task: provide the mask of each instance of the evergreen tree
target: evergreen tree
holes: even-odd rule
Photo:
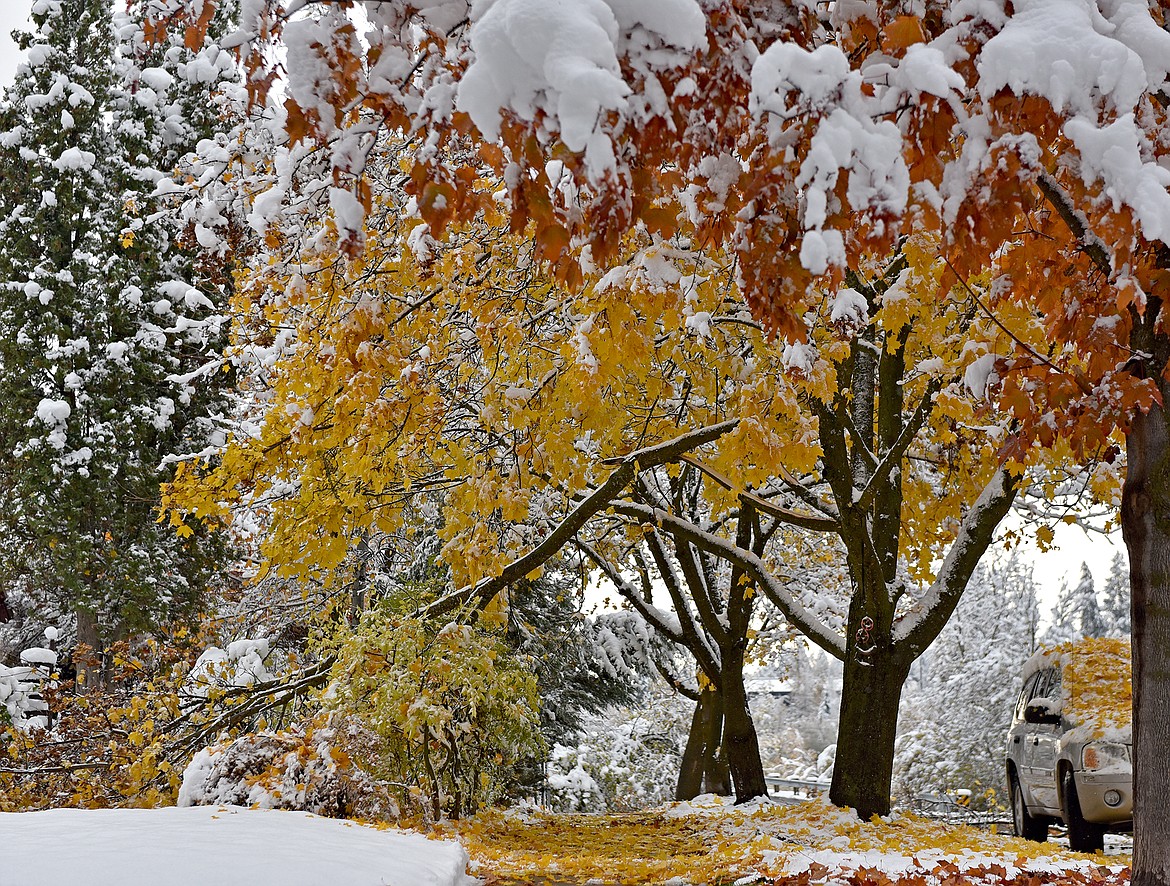
[[[159,220],[157,192],[180,158],[208,133],[216,104],[207,97],[228,68],[175,45],[159,47],[148,60],[140,28],[129,14],[113,17],[108,0],[37,0],[32,9],[32,31],[21,38],[27,57],[0,108],[0,235],[5,245],[0,257],[0,506],[4,530],[0,548],[0,577],[10,601],[17,597],[46,620],[75,616],[78,639],[99,649],[114,636],[145,628],[191,609],[222,560],[221,543],[193,526],[184,538],[156,521],[159,483],[168,477],[167,457],[205,447],[210,430],[207,416],[219,408],[226,388],[206,385],[197,393],[172,381],[195,371],[221,348],[214,302],[224,294],[215,288],[195,289],[193,256]],[[194,93],[202,93],[204,111],[182,120],[199,102]],[[189,71],[204,79],[174,76]]]
[[[1105,635],[1107,627],[1102,617],[1097,597],[1094,578],[1086,563],[1083,562],[1078,582],[1073,586],[1063,583],[1058,598],[1052,609],[1051,625],[1044,635],[1044,643],[1049,645],[1076,640],[1086,637],[1099,637]]]
[[[1104,625],[1104,635],[1124,637],[1131,633],[1131,601],[1128,564],[1122,554],[1116,553],[1113,559],[1103,591],[1102,618]]]
[[[902,703],[900,732],[895,764],[895,789],[906,800],[917,794],[964,788],[980,794],[992,789],[1004,801],[1003,739],[1011,719],[1013,703],[1020,688],[1022,666],[1036,649],[1037,593],[1031,569],[1014,553],[1005,560],[979,566],[946,629],[912,672]]]

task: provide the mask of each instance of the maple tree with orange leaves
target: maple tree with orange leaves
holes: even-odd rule
[[[287,137],[328,147],[331,185],[354,196],[338,219],[349,249],[360,249],[364,146],[381,127],[409,134],[416,144],[408,188],[433,236],[474,219],[494,195],[469,186],[485,170],[506,183],[513,231],[532,232],[541,256],[566,288],[617,257],[630,230],[668,236],[685,227],[699,243],[736,256],[738,281],[755,317],[774,335],[801,343],[811,294],[843,286],[847,271],[875,255],[889,255],[905,233],[933,232],[948,273],[939,280],[938,299],[982,276],[989,282],[979,309],[994,319],[1022,310],[1041,321],[1047,339],[1040,347],[1020,337],[994,360],[992,396],[1013,421],[1001,457],[1017,460],[1032,447],[1065,441],[1075,458],[1107,450],[1114,429],[1127,436],[1127,472],[1120,518],[1130,553],[1134,614],[1136,831],[1134,879],[1144,885],[1170,877],[1170,824],[1157,810],[1170,789],[1170,691],[1161,650],[1170,645],[1170,526],[1170,490],[1164,478],[1170,435],[1164,408],[1170,347],[1163,304],[1170,291],[1170,40],[1162,5],[1146,0],[1069,0],[771,3],[730,0],[672,0],[643,8],[615,2],[540,4],[523,0],[311,4],[315,17],[293,20],[276,0],[246,3],[234,44],[246,67],[252,100],[262,103],[274,81],[270,41],[285,41]],[[156,0],[158,28],[195,27],[214,0]],[[364,6],[363,39],[347,11]],[[549,180],[550,159],[563,179]]]

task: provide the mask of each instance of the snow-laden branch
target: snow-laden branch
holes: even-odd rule
[[[806,607],[796,599],[782,583],[778,581],[761,558],[752,552],[739,547],[729,540],[705,531],[694,524],[664,510],[647,505],[623,502],[614,505],[614,511],[660,528],[665,532],[739,568],[756,582],[767,594],[788,620],[817,645],[836,658],[843,658],[845,654],[845,638],[832,631]]]
[[[1109,280],[1113,275],[1112,260],[1108,249],[1105,244],[1090,228],[1085,216],[1075,205],[1070,197],[1053,177],[1045,171],[1041,171],[1036,178],[1037,187],[1049,203],[1069,228],[1085,253],[1101,273]]]
[[[574,540],[575,546],[589,558],[615,587],[620,595],[629,603],[648,624],[675,644],[687,645],[679,622],[646,601],[635,586],[623,576],[615,565],[586,542],[578,538]]]
[[[637,476],[638,471],[677,461],[682,454],[717,440],[737,426],[737,419],[697,429],[658,444],[640,449],[620,457],[603,460],[602,465],[618,464],[616,468],[605,481],[586,497],[558,524],[556,528],[528,553],[511,562],[497,575],[457,590],[420,609],[416,615],[426,618],[445,614],[474,600],[486,603],[508,586],[523,579],[541,567],[560,551],[592,517],[607,507]]]

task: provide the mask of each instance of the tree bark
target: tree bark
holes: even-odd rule
[[[1122,518],[1123,535],[1129,552],[1132,596],[1134,831],[1132,886],[1166,886],[1170,881],[1170,819],[1164,812],[1170,792],[1170,684],[1170,580],[1170,433],[1164,408],[1156,405],[1146,414],[1135,417],[1127,437],[1127,475],[1123,491]],[[1159,383],[1165,403],[1167,383]]]
[[[724,747],[734,786],[737,803],[743,803],[758,797],[767,795],[767,786],[761,759],[758,738],[751,714],[743,679],[744,656],[741,648],[723,650]]]
[[[900,697],[910,667],[894,656],[876,654],[864,659],[853,653],[845,661],[836,755],[829,798],[835,806],[854,808],[861,820],[868,820],[874,815],[884,815],[890,812],[893,764]]]
[[[95,614],[79,607],[75,612],[77,641],[78,646],[85,645],[89,650],[82,656],[76,657],[77,686],[80,693],[87,693],[98,687],[102,681],[101,658],[104,648]]]

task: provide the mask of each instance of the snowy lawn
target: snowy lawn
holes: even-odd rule
[[[542,883],[701,884],[766,883],[877,886],[935,886],[961,883],[982,886],[1058,884],[1065,886],[1105,886],[1129,883],[1128,856],[1092,856],[1071,852],[1056,843],[1038,844],[965,826],[947,825],[913,815],[898,814],[868,823],[819,799],[793,806],[765,803],[735,808],[719,798],[706,797],[689,804],[673,804],[652,812],[617,815],[556,815],[534,809],[486,813],[445,829],[463,838],[472,856],[472,872],[492,883]]]
[[[419,833],[390,829],[384,830],[303,813],[229,807],[93,810],[62,809],[41,812],[0,814],[0,846],[5,847],[7,860],[0,868],[0,886],[285,886],[466,886],[472,882],[465,874],[468,853],[456,843],[429,839]]]

